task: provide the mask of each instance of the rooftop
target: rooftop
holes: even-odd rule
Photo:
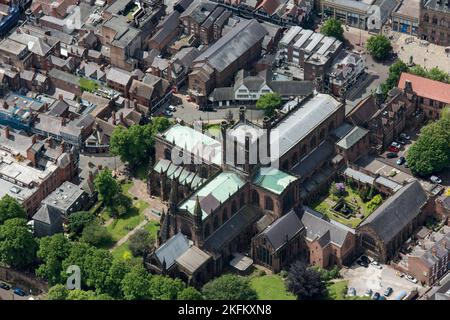
[[[282,171],[272,167],[262,167],[254,178],[253,183],[276,194],[280,194],[289,186],[291,182],[297,180],[297,178]]]
[[[406,80],[411,82],[413,91],[417,93],[418,96],[427,98],[431,99],[448,104],[450,104],[450,84],[445,83],[406,73],[402,73],[399,81],[398,86],[400,89],[404,89]]]

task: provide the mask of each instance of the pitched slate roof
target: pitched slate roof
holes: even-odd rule
[[[418,216],[423,205],[427,202],[428,198],[425,192],[418,181],[416,180],[403,187],[393,195],[390,197],[379,207],[364,221],[360,225],[360,227],[367,226],[373,229],[383,241],[388,242],[393,238],[409,223],[416,217]]]
[[[258,208],[248,206],[244,206],[235,214],[206,239],[204,246],[207,249],[213,251],[218,251],[225,245],[231,241],[239,235],[248,227],[256,222],[262,215],[262,214]]]
[[[348,150],[349,149],[355,144],[367,135],[369,131],[360,127],[356,126],[350,131],[350,132],[339,141],[338,140],[337,145],[343,148]]]
[[[265,236],[275,250],[277,250],[282,247],[285,243],[294,237],[305,228],[299,217],[295,211],[291,210],[286,214],[267,227],[261,234]]]
[[[301,217],[301,221],[305,227],[307,232],[306,233],[307,238],[311,241],[317,240],[322,247],[324,247],[330,243],[332,243],[340,247],[343,245],[347,236],[350,232],[348,229],[340,227],[339,225],[333,224],[323,219],[322,215],[314,210],[308,207],[304,206],[304,211]]]
[[[183,255],[190,247],[188,238],[180,232],[175,235],[157,249],[156,248],[155,255],[161,264],[165,261],[167,270],[168,269],[175,264],[176,259]]]

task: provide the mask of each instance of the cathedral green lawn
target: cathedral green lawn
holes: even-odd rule
[[[295,296],[288,292],[285,287],[284,280],[278,275],[266,275],[262,276],[252,275],[250,282],[252,287],[257,293],[259,300],[296,300]]]

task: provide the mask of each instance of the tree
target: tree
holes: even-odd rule
[[[324,295],[326,288],[324,281],[321,279],[321,275],[318,271],[311,268],[307,268],[306,264],[297,260],[296,262],[292,264],[289,270],[287,280],[287,284],[288,290],[292,292],[299,299],[316,299],[321,297]]]
[[[265,114],[270,117],[274,115],[275,114],[275,110],[280,107],[282,103],[281,96],[277,93],[266,93],[259,98],[256,104],[257,108],[263,110],[264,110]]]
[[[448,83],[450,83],[450,74],[436,67],[434,67],[430,69],[427,74],[427,77],[433,80]]]
[[[320,30],[320,32],[326,36],[329,36],[334,37],[340,40],[344,40],[344,30],[340,21],[335,18],[332,18],[325,21]]]
[[[20,203],[14,198],[8,195],[4,195],[0,200],[0,224],[3,224],[6,220],[14,218],[19,218],[26,219],[26,213],[24,209]]]
[[[109,245],[112,241],[111,235],[105,227],[99,224],[100,223],[96,220],[84,228],[80,240],[89,244],[96,247],[100,247]]]
[[[46,297],[47,300],[66,300],[68,296],[69,292],[69,290],[62,284],[57,284],[52,287],[49,290]]]
[[[203,300],[203,296],[202,295],[199,291],[192,287],[187,287],[180,291],[177,296],[177,300]]]
[[[383,94],[386,98],[388,92],[393,88],[396,87],[399,81],[402,72],[406,72],[408,71],[408,67],[404,62],[400,60],[396,60],[389,68],[389,74],[387,79],[381,86]]]
[[[152,123],[153,131],[156,133],[161,133],[167,130],[172,124],[168,118],[164,117],[153,117],[152,120],[151,125]]]
[[[154,242],[149,232],[144,229],[138,229],[134,234],[130,236],[129,241],[130,239],[129,248],[135,258],[136,257],[141,256],[145,256],[148,252],[149,253],[152,247]]]
[[[441,112],[441,119],[444,118],[450,120],[450,105],[448,105],[444,107]]]
[[[173,279],[166,276],[159,275],[151,276],[150,281],[149,292],[151,299],[156,300],[175,300],[179,292],[180,292],[185,288],[185,284],[183,283],[181,279]]]
[[[68,257],[71,247],[71,242],[62,234],[57,234],[52,236],[39,239],[39,248],[37,252],[37,256],[41,261],[41,263],[35,271],[36,275],[48,281],[51,286],[61,282],[62,261]]]
[[[107,207],[112,207],[114,204],[116,199],[121,192],[120,184],[115,180],[112,176],[111,170],[107,168],[101,171],[94,179],[94,184],[95,188],[99,195],[99,199],[104,202],[102,203]]]
[[[381,204],[383,200],[380,194],[376,194],[367,204],[367,209],[371,212],[375,211]]]
[[[139,300],[150,299],[149,287],[150,285],[150,276],[144,268],[143,266],[139,265],[137,266],[133,266],[130,271],[124,277],[122,281],[121,286],[124,298],[128,300]]]
[[[370,37],[367,42],[367,46],[368,52],[372,55],[374,59],[379,60],[385,60],[391,52],[392,48],[391,44],[389,40],[386,36],[379,34]]]
[[[442,170],[450,167],[450,119],[443,118],[430,124],[422,128],[420,136],[414,144],[409,149],[406,157],[409,165],[413,173],[421,176],[425,176]]]
[[[96,218],[94,214],[88,211],[81,211],[73,213],[68,217],[68,230],[71,235],[77,237],[79,237],[86,226],[90,225]]]
[[[89,290],[88,291],[76,289],[74,290],[70,290],[67,297],[67,300],[111,300],[113,299],[109,296],[105,294],[97,294],[96,292]]]
[[[110,268],[108,274],[106,281],[106,287],[105,292],[114,298],[122,299],[123,297],[121,286],[123,280],[126,274],[130,271],[131,267],[128,262],[127,262],[122,259],[114,259]]]
[[[257,300],[257,294],[255,290],[251,287],[248,279],[243,277],[230,274],[226,274],[215,279],[205,284],[202,289],[203,295],[206,300]]]
[[[125,128],[121,126],[116,127],[113,132],[110,139],[110,152],[116,156],[120,156],[121,160],[128,163],[133,168],[137,167],[139,164],[146,163],[149,159],[154,141],[155,128],[150,123],[145,125],[134,125],[128,128]],[[159,122],[157,129],[160,130],[165,127],[162,120],[154,120]]]
[[[0,225],[0,261],[14,268],[24,269],[30,266],[35,262],[38,245],[29,228],[25,219],[13,218],[5,221],[3,225]]]

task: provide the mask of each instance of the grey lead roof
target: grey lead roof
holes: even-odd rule
[[[423,205],[427,202],[428,198],[425,192],[418,181],[416,180],[401,188],[400,190],[390,197],[367,218],[360,226],[370,226],[378,235],[381,239],[387,243],[393,238],[411,221],[419,214]]]
[[[276,251],[280,248],[304,229],[304,226],[297,214],[293,209],[286,214],[275,221],[273,224],[268,226],[262,233],[267,239]]]

